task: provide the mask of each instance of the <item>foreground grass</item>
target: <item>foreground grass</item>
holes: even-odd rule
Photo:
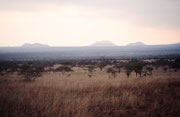
[[[63,117],[124,117],[161,117],[176,117],[180,116],[180,79],[175,77],[171,78],[159,78],[145,78],[123,79],[94,78],[90,79],[86,78],[78,78],[76,79],[72,78],[50,79],[38,79],[36,82],[28,83],[21,82],[17,80],[0,80],[0,115],[3,117]]]

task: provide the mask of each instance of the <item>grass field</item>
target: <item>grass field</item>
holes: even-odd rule
[[[74,68],[74,72],[67,74],[63,74],[59,72],[55,73],[44,73],[43,76],[37,79],[33,82],[24,82],[19,76],[15,75],[10,75],[0,79],[0,113],[1,117],[180,117],[180,72],[171,72],[169,71],[165,72],[161,69],[157,69],[153,71],[153,75],[149,77],[136,78],[134,72],[128,79],[123,71],[116,77],[109,78],[109,75],[104,71],[97,70],[93,74],[91,78],[89,78],[87,73],[79,68]]]

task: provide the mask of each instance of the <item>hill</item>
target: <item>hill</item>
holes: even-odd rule
[[[138,42],[134,43],[130,43],[126,46],[147,46],[143,43],[141,42]]]
[[[58,59],[80,59],[105,57],[106,58],[152,58],[156,57],[160,58],[165,57],[180,57],[180,43],[165,45],[147,45],[140,43],[130,44],[127,46],[117,46],[108,42],[99,42],[97,43],[90,45],[92,46],[80,47],[50,47],[46,45],[38,44],[26,44],[20,47],[0,47],[0,56],[1,56],[0,60],[37,60]]]
[[[47,45],[36,43],[32,44],[26,43],[20,47],[27,48],[41,48],[50,47]]]

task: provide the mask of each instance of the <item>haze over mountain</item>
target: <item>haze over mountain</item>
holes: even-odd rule
[[[92,44],[88,46],[74,46],[78,48],[79,47],[129,47],[127,48],[132,47],[142,47],[140,46],[144,47],[148,47],[153,46],[153,47],[160,46],[178,46],[176,47],[180,46],[180,42],[178,43],[171,44],[167,44],[163,45],[165,44],[155,45],[149,45],[145,44],[142,42],[140,42],[130,43],[124,46],[118,45],[115,44],[110,41],[106,40],[104,41],[99,41],[95,42]],[[51,48],[49,47],[54,48],[54,46],[50,46],[46,44],[36,43],[31,43],[33,44],[27,43],[26,43],[21,46],[18,47],[26,48]],[[4,48],[15,48],[13,47],[0,47],[1,49]],[[71,46],[62,46],[66,48],[71,48]],[[55,46],[56,48],[60,47],[61,49],[61,46]],[[19,46],[15,46],[17,47]],[[72,47],[74,47],[73,45]]]
[[[146,45],[141,42],[133,43],[129,44],[125,46],[118,46],[108,41],[99,41],[101,42],[96,42],[93,44],[89,46],[73,47],[49,47],[51,46],[36,43],[34,44],[24,44],[23,46],[17,47],[0,47],[0,60],[36,60],[63,59],[72,59],[76,58],[77,59],[94,58],[98,58],[102,57],[109,58],[127,58],[132,57],[130,58],[139,57],[143,58],[156,57],[167,57],[176,56],[180,57],[180,43],[165,45]]]
[[[118,46],[113,43],[109,41],[105,40],[106,41],[98,41],[89,46],[100,47],[109,47]]]
[[[36,43],[33,44],[27,43],[24,44],[20,47],[27,48],[40,48],[51,47],[49,46],[44,44]]]
[[[141,42],[137,42],[135,43],[130,43],[126,45],[128,46],[145,46],[145,44]]]

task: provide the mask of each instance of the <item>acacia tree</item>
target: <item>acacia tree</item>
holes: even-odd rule
[[[116,77],[117,73],[116,75],[117,71],[114,67],[110,67],[107,69],[107,73],[111,74],[113,77]]]
[[[114,66],[117,70],[118,74],[119,73],[121,72],[121,68],[124,66],[120,64],[115,64],[115,66]]]
[[[166,67],[164,67],[163,70],[165,72],[169,69]]]
[[[133,67],[135,74],[136,72],[136,77],[137,77],[138,73],[141,78],[143,68],[143,64],[141,63],[136,63]]]
[[[2,66],[0,66],[0,76],[4,76],[5,72],[4,67]]]
[[[152,75],[153,67],[147,67],[146,69],[149,73],[149,75]]]
[[[126,74],[129,79],[129,77],[130,75],[133,70],[133,69],[132,65],[128,64],[126,64],[125,67]]]
[[[43,66],[33,65],[24,64],[20,67],[20,71],[19,74],[23,76],[25,79],[25,81],[34,81],[36,78],[41,76],[42,74],[43,71],[44,73],[44,67]]]
[[[55,72],[62,72],[60,73],[65,74],[67,72],[72,72],[73,71],[71,67],[67,66],[63,66],[65,65],[61,66],[55,69]]]
[[[87,65],[88,71],[88,76],[91,77],[92,77],[92,73],[94,72],[96,67],[93,65],[89,65],[88,67]]]
[[[18,70],[18,64],[15,62],[0,62],[0,75],[3,76],[7,74],[13,73]]]
[[[104,63],[100,63],[98,66],[100,68],[101,72],[105,66],[106,68],[106,64]]]

